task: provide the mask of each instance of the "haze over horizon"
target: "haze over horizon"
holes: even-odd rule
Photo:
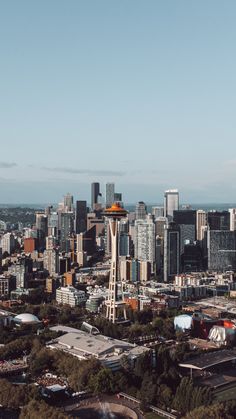
[[[99,181],[104,189],[105,182],[115,182],[117,191],[123,193],[123,200],[130,203],[142,200],[146,202],[162,202],[165,189],[179,188],[181,203],[236,202],[236,122],[235,118],[236,70],[235,37],[236,2],[230,0],[225,3],[218,0],[198,1],[182,0],[178,2],[150,0],[146,2],[135,0],[112,2],[107,0],[65,1],[56,0],[36,2],[11,0],[0,5],[0,52],[1,56],[0,105],[1,122],[0,127],[1,146],[0,163],[0,203],[59,202],[68,191],[77,198],[90,200],[90,182]]]

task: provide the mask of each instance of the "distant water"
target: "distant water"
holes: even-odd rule
[[[180,209],[181,209],[183,205],[184,207],[187,205],[191,207],[191,209],[201,209],[206,211],[210,211],[214,210],[219,211],[226,211],[230,208],[236,208],[236,203],[195,203],[193,204],[189,203],[187,204],[182,204],[180,205]],[[5,203],[7,204],[0,204],[0,208],[29,208],[37,210],[39,209],[43,209],[50,205],[51,205],[56,208],[58,204],[54,203],[21,203],[9,204]],[[148,211],[149,212],[151,212],[152,207],[155,206],[163,206],[163,203],[146,203]],[[131,211],[131,212],[135,210],[135,205],[137,204],[125,204],[125,208],[129,211]]]
[[[230,208],[236,208],[236,203],[198,203],[200,204],[196,203],[192,204],[191,203],[187,204],[180,204],[180,210],[182,207],[190,206],[191,209],[196,210],[201,209],[207,212],[210,211],[214,210],[219,211],[226,211]],[[128,204],[124,206],[128,211],[132,211],[131,212],[135,210],[135,204]],[[163,204],[147,204],[147,208],[148,212],[151,212],[152,207],[155,206],[163,206]]]

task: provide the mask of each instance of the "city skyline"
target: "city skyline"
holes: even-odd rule
[[[100,1],[80,2],[73,0],[68,4],[55,1],[49,3],[44,0],[37,4],[25,0],[2,4],[0,20],[1,36],[0,47],[1,55],[0,108],[1,116],[0,203],[57,201],[67,189],[82,199],[88,199],[87,186],[93,182],[114,182],[123,193],[125,202],[135,202],[141,199],[147,202],[156,202],[166,188],[179,188],[184,202],[233,202],[236,195],[235,176],[236,161],[235,118],[236,59],[234,51],[236,3],[227,1],[227,8],[221,1],[176,2],[151,0],[147,3],[140,1],[118,2]],[[115,155],[110,156],[113,144],[117,144]]]

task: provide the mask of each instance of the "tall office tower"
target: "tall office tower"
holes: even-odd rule
[[[135,212],[136,216],[136,220],[142,220],[146,219],[147,213],[147,209],[145,203],[142,201],[141,201],[137,203],[136,206]]]
[[[176,275],[180,273],[180,234],[179,227],[175,223],[171,222],[165,226],[164,237],[164,281],[167,282],[171,279]]]
[[[76,237],[77,241],[76,240],[77,246],[76,244],[77,249],[77,253],[80,252],[86,252],[87,255],[92,255],[95,253],[96,249],[96,227],[94,226],[85,232],[79,234],[78,233]]]
[[[44,235],[45,236],[47,235],[48,217],[46,216],[44,212],[36,212],[35,217],[36,215],[36,229],[42,232]]]
[[[202,241],[204,238],[204,231],[202,227],[206,227],[207,225],[207,214],[205,211],[201,210],[197,210],[196,215],[196,238],[198,241]]]
[[[230,210],[229,208],[230,218],[230,229],[231,231],[235,231],[236,229],[236,208],[231,208]]]
[[[64,210],[65,212],[69,212],[73,211],[73,196],[69,193],[67,193],[64,197]]]
[[[154,231],[156,231],[156,235],[162,238],[164,238],[164,226],[168,224],[168,221],[166,217],[158,217],[155,221],[156,230]]]
[[[228,230],[216,231],[208,229],[207,239],[208,247],[208,270],[212,270],[222,272],[229,270],[236,270],[236,231],[226,231]]]
[[[157,219],[159,217],[163,217],[164,215],[164,207],[158,206],[154,206],[156,207],[152,207],[152,214],[154,217],[154,219]]]
[[[46,239],[46,250],[50,250],[55,248],[57,244],[57,241],[55,236],[47,236]]]
[[[230,213],[227,211],[209,211],[207,215],[207,219],[210,230],[230,230]]]
[[[0,273],[2,273],[2,249],[0,246]]]
[[[111,238],[111,264],[109,284],[108,300],[106,302],[106,316],[110,321],[114,323],[122,321],[127,319],[126,314],[126,308],[125,303],[123,299],[123,291],[121,296],[121,300],[118,299],[118,285],[120,278],[119,255],[119,224],[121,219],[127,215],[127,211],[126,211],[117,204],[113,204],[111,208],[106,209],[104,213],[105,217],[108,219],[109,223]],[[122,313],[122,317],[120,318],[120,313]]]
[[[43,250],[41,249],[45,249],[45,239],[47,235],[48,229],[48,218],[45,214],[44,212],[36,212],[36,227],[37,233],[38,249]]]
[[[108,208],[112,206],[112,205],[115,201],[115,196],[114,198],[115,192],[115,184],[113,183],[107,183],[106,186],[106,208]]]
[[[75,233],[78,234],[85,232],[87,229],[87,202],[85,201],[76,201],[75,220]]]
[[[106,256],[110,256],[111,254],[111,235],[110,230],[109,221],[106,217],[105,219],[104,222],[104,226],[105,244],[105,254]]]
[[[163,268],[163,260],[164,242],[164,238],[165,237],[161,238],[157,236],[156,239],[156,273],[159,274],[160,274]]]
[[[60,239],[60,250],[63,252],[68,252],[70,251],[70,247],[69,242],[70,236],[73,230],[73,212],[64,212],[66,213],[61,213],[61,220]]]
[[[129,235],[129,234],[120,232],[119,249],[119,255],[122,256],[130,256],[131,243],[131,239]]]
[[[129,231],[129,222],[128,218],[123,218],[122,220],[121,218],[119,225],[119,229],[120,233],[127,233],[128,235]]]
[[[95,182],[91,184],[91,205],[92,211],[97,203],[98,205],[98,197],[101,196],[100,191],[100,184],[97,182]]]
[[[151,264],[152,272],[154,272],[155,264],[155,225],[152,216],[149,215],[145,220],[139,220],[141,219],[135,221],[135,258],[141,261],[149,261]]]
[[[51,212],[48,217],[48,231],[47,235],[49,236],[53,236],[57,238],[58,238],[59,222],[59,217],[57,212]]]
[[[164,196],[164,216],[168,218],[171,221],[173,218],[173,213],[174,211],[179,209],[179,193],[177,189],[172,189],[174,190],[166,190]]]
[[[179,226],[180,232],[180,254],[182,255],[184,252],[184,247],[187,242],[193,243],[196,239],[196,211],[194,210],[179,210],[173,212],[173,221]]]
[[[115,193],[114,196],[114,202],[117,202],[122,203],[123,206],[122,199],[122,193]]]
[[[46,207],[44,212],[47,217],[50,215],[53,209],[53,206],[48,206]]]
[[[119,229],[119,235],[120,239],[119,246],[119,252],[120,256],[130,256],[131,252],[131,238],[129,234],[129,222],[128,218],[124,218],[120,220]]]

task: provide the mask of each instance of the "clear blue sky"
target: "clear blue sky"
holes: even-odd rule
[[[125,202],[134,202],[141,199],[147,202],[160,202],[165,188],[179,188],[182,202],[236,202],[236,0],[53,0],[7,0],[1,0],[0,7],[0,202],[56,202],[67,192],[72,192],[79,199],[90,199],[90,182],[95,181],[115,181],[117,192],[123,192]]]

